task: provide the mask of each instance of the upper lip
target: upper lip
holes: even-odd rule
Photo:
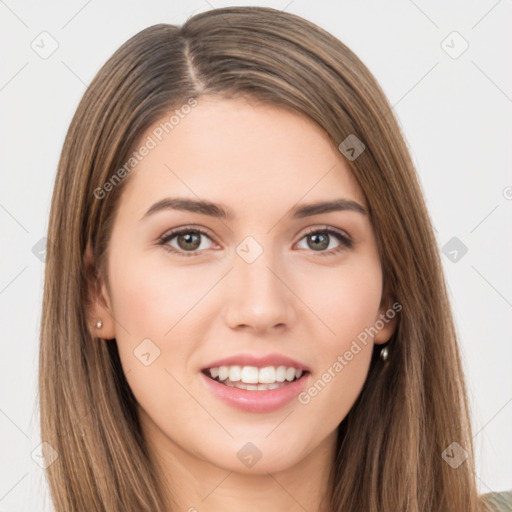
[[[240,354],[213,361],[201,369],[203,370],[223,366],[232,366],[236,365],[241,366],[252,366],[260,368],[271,366],[277,367],[280,366],[293,367],[293,368],[305,371],[309,371],[308,367],[298,361],[286,356],[279,354],[270,354],[260,357],[249,354]]]

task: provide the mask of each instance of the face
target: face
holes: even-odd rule
[[[382,302],[382,270],[365,197],[338,149],[314,123],[294,113],[242,99],[230,100],[202,96],[167,134],[160,126],[171,116],[158,121],[140,139],[144,142],[150,137],[156,144],[132,171],[121,197],[110,241],[107,265],[108,284],[101,287],[104,306],[94,313],[105,322],[100,335],[118,345],[123,370],[137,400],[144,433],[161,453],[182,454],[231,471],[261,473],[280,471],[300,463],[326,445],[333,446],[337,428],[357,399],[368,373],[373,344],[389,340],[395,321],[381,322],[390,305]],[[354,208],[306,210],[305,205],[343,200]],[[214,202],[218,208],[199,208],[169,199]],[[364,332],[377,322],[384,326],[370,336]],[[230,379],[220,384],[211,377]]]

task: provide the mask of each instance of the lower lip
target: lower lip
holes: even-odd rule
[[[259,413],[275,411],[283,407],[299,395],[305,387],[309,373],[305,373],[297,380],[276,389],[268,390],[247,390],[231,387],[220,383],[208,377],[200,371],[201,377],[205,383],[214,395],[229,405],[236,408],[249,412],[255,412]]]

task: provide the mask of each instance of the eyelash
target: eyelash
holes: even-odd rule
[[[182,251],[168,245],[168,242],[177,236],[187,233],[199,233],[209,238],[213,241],[209,233],[202,229],[197,227],[184,227],[171,231],[159,238],[158,245],[160,245],[169,252],[185,257],[192,257],[200,255],[201,251]],[[309,235],[319,233],[326,233],[335,237],[341,244],[336,248],[325,251],[313,251],[319,256],[329,256],[353,247],[353,243],[350,238],[334,229],[329,227],[325,227],[323,228],[313,228],[304,233],[299,241]]]

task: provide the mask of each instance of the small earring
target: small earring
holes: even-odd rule
[[[96,324],[96,328],[101,329],[103,325],[103,323],[101,319],[99,319]]]
[[[380,354],[380,358],[384,361],[386,361],[387,360],[389,355],[389,351],[387,347],[385,347],[381,349]]]

